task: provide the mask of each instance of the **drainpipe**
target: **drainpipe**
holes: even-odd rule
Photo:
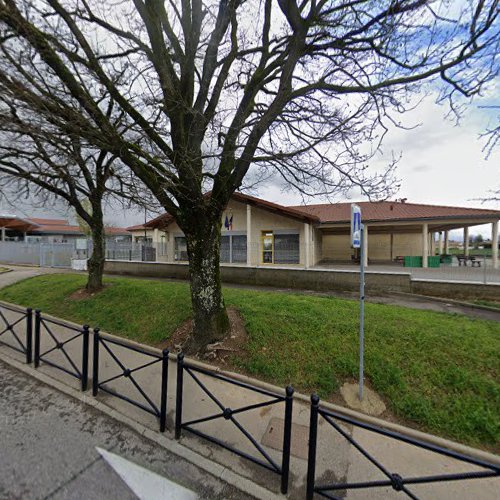
[[[427,268],[428,266],[428,253],[429,255],[428,246],[428,225],[429,224],[425,223],[422,226],[422,242],[423,246],[422,253],[422,264],[423,268]]]
[[[308,223],[304,223],[304,240],[305,250],[304,255],[304,265],[305,269],[309,269],[310,257],[310,226]]]
[[[251,234],[251,207],[248,203],[246,206],[246,222],[247,244],[247,266],[251,266],[252,245]]]
[[[498,220],[492,223],[492,239],[491,237],[492,245],[492,264],[494,269],[498,269]]]

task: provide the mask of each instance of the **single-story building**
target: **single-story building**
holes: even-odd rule
[[[80,227],[76,225],[70,225],[68,221],[64,219],[34,218],[35,217],[25,218],[8,214],[0,214],[0,241],[17,241],[36,242],[59,243],[67,243],[87,237]],[[105,230],[107,241],[131,241],[132,237],[131,233],[124,228],[112,227],[106,227]]]
[[[350,247],[350,203],[318,204],[298,206],[284,206],[240,193],[234,193],[222,217],[221,262],[239,265],[258,266],[286,266],[307,268],[323,263],[343,263],[356,261],[360,256]],[[491,223],[492,231],[492,259],[494,267],[498,267],[498,222],[500,218],[500,211],[496,210],[409,203],[404,200],[397,201],[360,202],[365,230],[365,264],[394,262],[404,256],[422,256],[423,267],[427,267],[427,256],[449,253],[449,231],[463,228],[464,234],[464,254],[469,255],[469,227]],[[183,233],[171,215],[164,214],[143,224],[127,228],[135,241],[147,240],[157,248],[156,260],[167,262],[187,262],[187,248]]]

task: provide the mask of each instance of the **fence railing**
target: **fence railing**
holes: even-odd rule
[[[306,499],[312,500],[315,493],[326,498],[337,499],[333,492],[356,489],[365,489],[385,487],[390,487],[397,492],[403,492],[408,498],[419,499],[416,495],[408,489],[408,486],[422,484],[493,477],[500,475],[500,466],[495,465],[469,456],[391,431],[375,425],[369,424],[348,416],[332,411],[320,407],[318,395],[311,395],[308,460]],[[415,477],[405,477],[388,469],[340,426],[338,422],[354,426],[445,456],[480,467],[485,470],[478,471]],[[388,479],[380,480],[353,482],[344,482],[325,484],[317,484],[315,476],[315,470],[317,457],[318,427],[319,417],[321,417],[380,471]]]
[[[97,396],[99,389],[109,394],[127,402],[157,417],[160,422],[160,431],[164,433],[166,426],[167,404],[168,376],[168,359],[169,351],[166,349],[159,355],[138,347],[102,335],[98,329],[94,329],[93,346],[93,396]],[[135,378],[134,374],[157,363],[161,363],[162,367],[161,372],[161,393],[159,407],[153,400],[153,399]],[[103,381],[99,381],[99,355],[100,346],[102,346],[122,372],[117,375],[110,377]],[[112,348],[117,346],[154,359],[134,368],[129,368],[126,361],[120,358],[116,351]],[[145,402],[135,400],[121,393],[116,389],[109,387],[109,383],[122,378],[129,380],[142,397]]]
[[[27,364],[32,363],[32,329],[33,325],[31,308],[24,309],[18,308],[4,304],[0,304],[0,318],[1,320],[0,343],[25,355]],[[21,326],[23,321],[25,321],[24,332],[22,333],[16,331],[17,325]],[[16,342],[14,344],[4,341],[7,334]],[[11,320],[7,316],[13,313],[17,316]],[[6,316],[5,311],[9,311]],[[24,342],[22,338],[24,335]]]
[[[177,357],[177,381],[176,402],[175,435],[176,439],[180,438],[183,429],[197,436],[205,439],[234,453],[281,476],[281,491],[284,495],[288,490],[293,403],[293,387],[287,386],[285,396],[262,389],[200,367],[191,364],[185,361],[183,353],[179,353]],[[277,404],[285,402],[283,445],[281,465],[277,463],[234,416],[249,411]],[[234,385],[271,398],[270,400],[233,409],[224,405],[220,399],[201,381],[198,373],[232,385]],[[201,389],[218,407],[220,411],[216,413],[192,420],[183,420],[184,371],[188,374]],[[232,423],[240,431],[264,459],[257,458],[242,450],[238,449],[216,437],[212,436],[193,427],[194,425],[216,420],[221,419]]]
[[[411,489],[418,485],[496,477],[500,476],[500,466],[448,449],[321,407],[319,396],[311,395],[306,490],[306,499],[310,500],[316,495],[335,500],[337,492],[378,488],[390,488],[413,499],[419,498]],[[281,493],[287,493],[289,480],[293,400],[294,389],[288,385],[284,394],[276,393],[186,361],[182,352],[177,357],[177,366],[175,422],[175,438],[180,439],[183,430],[206,440],[281,476]],[[93,396],[102,391],[159,418],[161,433],[166,430],[169,352],[166,348],[161,354],[103,334],[96,328],[93,332]],[[87,390],[89,359],[89,338],[91,333],[87,325],[79,328],[59,320],[45,317],[37,309],[34,316],[31,308],[24,309],[0,303],[0,321],[5,324],[0,334],[0,343],[24,355],[27,364],[33,361],[36,369],[42,362],[81,380],[81,391]],[[476,471],[415,476],[404,475],[389,469],[346,430],[345,425],[357,428],[474,466]],[[331,429],[352,446],[383,475],[385,479],[327,483],[316,477],[319,419],[326,423],[323,428]],[[274,459],[236,417],[244,413],[278,404],[284,405],[284,428],[282,438],[282,450],[279,460]],[[186,372],[193,386],[197,386],[219,409],[206,415],[187,418],[183,413]],[[241,449],[216,436],[200,430],[195,425],[215,421],[232,425],[243,435],[251,446]],[[231,409],[223,402],[224,398],[216,395],[217,390],[225,391],[228,386],[235,386],[269,399]],[[136,378],[136,373],[156,364],[161,364],[160,396],[150,397],[151,387],[145,388]],[[100,358],[101,348],[109,355],[119,369],[119,373],[100,381]],[[109,385],[119,379],[127,379],[144,399],[138,401]],[[126,359],[128,351],[152,358],[147,362],[131,368]],[[58,351],[70,368],[48,357]],[[219,390],[210,389],[210,380],[218,381]],[[10,342],[5,342],[1,337],[11,333]],[[75,349],[70,353],[66,348],[72,341]],[[46,348],[48,342],[54,344],[41,352],[42,343]],[[198,403],[190,393],[192,403]]]
[[[86,392],[88,383],[89,351],[89,325],[83,325],[80,329],[74,326],[58,320],[43,317],[40,311],[36,309],[35,314],[35,332],[34,365],[37,369],[42,362],[60,370],[81,381],[81,390]],[[78,367],[79,361],[65,348],[69,343],[80,339],[82,343],[80,367]],[[59,352],[67,362],[67,367],[48,357],[51,353]],[[41,352],[42,336],[50,340],[53,346]],[[61,340],[61,334],[54,331],[53,326],[57,326],[64,329],[65,334],[69,333],[71,337]]]

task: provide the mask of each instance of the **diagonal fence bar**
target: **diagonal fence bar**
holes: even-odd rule
[[[89,325],[84,325],[80,328],[76,327],[65,322],[49,318],[43,316],[40,310],[35,310],[34,363],[35,368],[39,367],[41,362],[60,370],[81,381],[81,389],[83,392],[87,390],[88,384],[89,347]],[[76,360],[74,355],[67,351],[66,346],[70,343],[81,339],[82,344],[81,355],[81,360]],[[56,362],[48,357],[51,353],[59,352],[66,361],[67,366]],[[52,342],[53,346],[41,352],[42,336]],[[62,340],[61,335],[67,336],[69,334],[71,336]],[[57,327],[61,331],[57,333],[54,327]]]
[[[32,363],[33,321],[31,308],[24,309],[2,303],[0,303],[0,323],[2,323],[0,334],[0,344],[10,348],[25,355],[27,364]],[[25,330],[24,335],[16,331],[16,326],[20,326],[25,322],[24,326]],[[16,342],[13,344],[5,341],[7,334]],[[15,319],[10,320],[8,316],[12,313],[21,315]]]
[[[290,386],[286,387],[285,396],[262,389],[229,377],[186,362],[183,353],[179,353],[177,357],[177,382],[175,428],[175,436],[178,440],[184,430],[224,448],[268,470],[281,476],[281,491],[284,495],[288,490],[292,420],[293,398],[294,389]],[[239,414],[284,402],[285,409],[284,415],[283,450],[281,460],[281,464],[277,464],[267,452],[234,416]],[[228,384],[237,386],[271,398],[270,400],[259,403],[247,405],[236,409],[232,409],[224,405],[221,401],[202,381],[199,376],[201,374]],[[220,410],[216,413],[192,420],[183,420],[184,373],[185,371],[198,386],[215,404]],[[192,426],[197,424],[219,419],[230,422],[239,430],[257,451],[262,458],[258,458]]]
[[[93,335],[93,396],[97,396],[99,390],[118,398],[142,410],[155,416],[159,419],[160,432],[164,432],[166,428],[168,377],[168,361],[169,353],[168,349],[164,349],[160,355],[130,344],[103,335],[97,327]],[[157,404],[144,388],[139,383],[134,376],[135,373],[156,364],[161,364],[161,387],[160,402]],[[101,347],[104,349],[121,371],[118,375],[113,376],[101,381],[99,375],[99,365],[100,351]],[[116,346],[122,348],[153,358],[152,360],[134,368],[128,368],[125,361],[120,358],[117,352],[112,348]],[[142,401],[139,401],[119,392],[115,389],[111,388],[108,384],[122,378],[129,380],[130,382],[142,397]]]
[[[338,499],[333,493],[338,491],[376,488],[385,487],[392,487],[394,491],[403,493],[410,498],[419,500],[417,496],[406,486],[420,484],[429,484],[441,482],[477,479],[496,477],[500,475],[500,466],[435,445],[371,424],[366,423],[351,417],[336,412],[321,408],[319,404],[320,400],[314,393],[311,397],[308,460],[306,495],[306,500],[312,500],[315,493],[326,498]],[[416,477],[405,477],[395,472],[391,472],[360,444],[345,431],[341,427],[337,422],[341,422],[373,432],[453,459],[479,467],[485,470],[448,474],[440,474]],[[385,475],[387,479],[381,480],[320,484],[316,482],[316,471],[318,432],[318,424],[320,417],[332,428],[353,446],[380,471]]]

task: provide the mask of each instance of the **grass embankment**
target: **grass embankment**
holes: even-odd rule
[[[385,398],[393,415],[419,428],[469,444],[498,450],[500,443],[500,325],[494,322],[400,307],[367,303],[366,308],[366,376],[372,387]],[[357,377],[358,361],[358,302],[343,299],[288,293],[265,292],[226,288],[225,295],[227,304],[237,307],[243,316],[249,336],[246,352],[234,356],[233,363],[240,370],[282,386],[290,382],[301,391],[318,391],[324,399],[333,396],[343,382]],[[153,345],[164,340],[191,315],[188,284],[116,278],[105,280],[110,286],[93,297],[77,300],[71,299],[70,295],[85,284],[85,277],[73,275],[48,275],[23,281],[0,291],[0,298],[18,304],[39,308],[49,313],[81,323],[88,322],[107,331]]]

